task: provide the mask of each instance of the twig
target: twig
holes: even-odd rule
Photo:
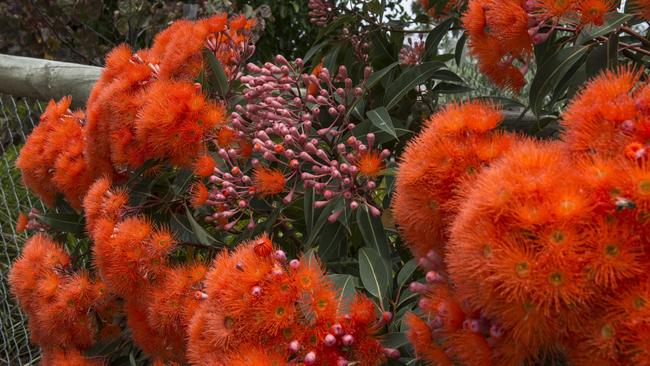
[[[621,28],[620,28],[623,32],[627,33],[637,39],[643,44],[646,46],[650,47],[650,42],[647,38],[640,34],[636,32],[632,29],[627,26],[621,26]]]

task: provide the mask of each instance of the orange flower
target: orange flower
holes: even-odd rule
[[[319,94],[319,89],[320,89],[318,84],[311,81],[309,81],[307,86],[308,88],[308,94],[314,96],[320,95]],[[314,67],[311,73],[311,75],[312,75],[318,78],[323,68],[323,63],[321,62]]]
[[[214,159],[209,155],[203,155],[198,158],[194,164],[194,173],[202,177],[207,177],[214,174],[214,170],[216,166]]]
[[[493,131],[502,119],[501,113],[494,106],[479,102],[468,102],[461,104],[452,104],[442,111],[432,116],[426,123],[426,128],[413,140],[407,146],[402,156],[397,176],[395,195],[393,199],[393,212],[402,234],[416,257],[425,257],[432,250],[442,250],[447,240],[447,231],[457,208],[457,188],[463,183],[467,184],[475,178],[482,167],[499,157],[508,149],[516,137]]]
[[[203,206],[207,201],[209,197],[209,192],[206,186],[202,182],[197,182],[192,186],[190,190],[191,194],[191,203],[193,207],[197,208]]]
[[[604,20],[604,16],[607,12],[611,11],[614,7],[614,2],[609,0],[581,0],[579,3],[579,8],[581,15],[581,23],[586,24],[591,23],[599,26],[603,24]]]
[[[44,366],[102,366],[106,363],[99,357],[90,358],[83,355],[78,349],[72,348],[60,348],[56,348],[43,350],[41,365]]]
[[[263,196],[268,196],[278,194],[284,191],[286,180],[284,174],[280,170],[263,167],[259,167],[254,170],[253,177],[254,186],[257,193]]]
[[[650,137],[650,122],[645,116],[644,106],[646,98],[642,87],[635,95],[633,91],[639,79],[638,73],[626,68],[621,68],[614,72],[607,71],[590,81],[584,88],[571,102],[563,114],[562,119],[563,132],[562,138],[566,143],[566,147],[573,152],[597,152],[608,156],[622,154],[629,143],[648,141]]]
[[[26,229],[29,222],[29,221],[28,217],[21,212],[20,212],[16,222],[16,226],[15,228],[17,233],[23,233]]]
[[[369,151],[367,152],[361,153],[355,165],[356,165],[360,173],[366,176],[371,176],[369,177],[377,176],[384,167],[383,161],[378,151]]]
[[[205,95],[199,94],[191,83],[183,82],[174,82],[159,80],[148,89],[143,106],[135,123],[136,131],[136,138],[143,148],[148,159],[168,159],[175,165],[189,165],[205,150],[204,141],[206,136],[215,126],[224,122],[224,108],[205,99]]]

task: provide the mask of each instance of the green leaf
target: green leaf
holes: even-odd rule
[[[407,338],[405,333],[399,333],[391,333],[387,334],[382,337],[382,343],[385,347],[398,349],[410,343]]]
[[[383,106],[367,112],[366,115],[373,125],[384,131],[388,133],[397,139],[397,135],[390,116],[387,109]]]
[[[383,309],[383,303],[389,289],[390,281],[390,274],[386,267],[385,262],[377,251],[372,248],[364,247],[359,250],[359,268],[361,280],[366,290],[375,297],[380,300]]]
[[[438,54],[438,47],[441,41],[448,32],[453,24],[454,19],[450,17],[432,29],[428,34],[426,38],[424,54],[423,55],[423,60],[428,61],[434,56]]]
[[[311,232],[307,240],[305,241],[304,245],[304,249],[311,248],[318,238],[324,226],[328,221],[328,217],[335,212],[342,210],[345,204],[344,200],[342,196],[339,196],[331,200],[330,203],[325,206],[322,211],[315,223]]]
[[[380,217],[374,217],[370,212],[367,205],[361,205],[357,210],[356,220],[361,233],[365,243],[366,243],[366,247],[372,248],[378,252],[386,261],[390,261],[390,249],[389,242],[382,224]]]
[[[616,30],[619,26],[632,19],[635,16],[632,14],[610,13],[605,16],[605,24],[601,26],[589,25],[585,26],[581,33],[579,35],[576,41],[576,45],[581,45],[596,38],[600,36],[606,35]]]
[[[562,78],[576,63],[580,61],[587,51],[589,50],[590,46],[580,46],[575,48],[567,48],[562,50],[551,57],[540,67],[531,84],[530,91],[529,101],[531,109],[536,115],[540,114],[544,106],[545,99],[553,90],[557,84]]]
[[[399,101],[409,92],[419,85],[420,85],[433,78],[436,71],[445,66],[443,63],[435,61],[431,61],[410,68],[403,73],[394,81],[390,84],[386,91],[384,98],[385,107],[389,110],[396,106]]]
[[[307,52],[303,58],[303,63],[307,64],[309,60],[319,52],[327,45],[328,45],[328,42],[322,42],[310,48]]]
[[[85,231],[85,225],[84,221],[83,216],[76,214],[52,213],[46,213],[42,214],[37,214],[36,216],[39,220],[55,229],[65,232],[74,234],[83,235]]]
[[[389,65],[378,71],[372,73],[364,85],[366,89],[370,89],[374,87],[382,78],[395,68],[399,63],[400,62],[394,62]]]
[[[472,88],[465,85],[462,85],[444,82],[438,82],[432,90],[433,93],[440,94],[450,94],[465,93],[473,90]]]
[[[319,256],[325,261],[334,260],[346,256],[348,248],[347,247],[347,241],[346,228],[338,221],[331,224],[325,225],[322,231],[319,242]]]
[[[397,285],[402,288],[411,278],[417,269],[417,260],[414,258],[404,264],[404,266],[400,270],[397,277]]]
[[[315,193],[312,187],[305,192],[303,205],[305,218],[306,230],[306,234],[309,235],[313,229],[315,219],[315,208],[314,210]]]
[[[213,246],[218,241],[213,237],[195,220],[190,211],[187,205],[185,208],[188,221],[194,234],[201,244],[208,246]]]
[[[446,69],[442,69],[435,72],[432,79],[447,81],[455,83],[465,84],[465,81],[458,75],[452,71]]]
[[[221,97],[225,97],[227,95],[229,88],[228,80],[222,65],[216,57],[214,53],[207,49],[204,52],[205,57],[207,58],[209,67],[212,72],[210,74],[210,79],[212,87],[214,88]]]
[[[392,48],[385,36],[385,32],[378,30],[376,30],[369,33],[370,46],[369,53],[369,57],[374,67],[383,67],[397,60],[393,53]]]
[[[457,66],[460,66],[462,59],[464,47],[467,39],[467,36],[464,32],[463,34],[457,42],[456,44],[455,51],[455,61]]]
[[[356,288],[361,286],[360,285],[359,279],[353,276],[346,274],[332,274],[327,276],[334,284],[338,291],[337,299],[337,308],[339,312],[344,314],[348,312],[349,305],[351,301],[356,293]]]

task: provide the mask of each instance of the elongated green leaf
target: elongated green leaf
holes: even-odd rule
[[[316,195],[312,187],[305,192],[303,205],[305,217],[306,232],[308,236],[312,231],[315,219],[315,211],[314,206],[315,196]]]
[[[578,47],[564,49],[548,59],[539,69],[531,85],[529,101],[531,109],[536,115],[540,114],[544,106],[545,99],[548,95],[562,78],[576,63],[580,61],[591,46],[580,46]]]
[[[37,214],[36,216],[39,220],[55,229],[65,232],[69,233],[78,234],[83,234],[85,230],[85,225],[84,220],[82,216],[77,214],[53,213],[45,213],[43,214]]]
[[[632,19],[634,16],[633,14],[611,13],[606,15],[605,20],[605,24],[601,26],[588,25],[584,27],[584,28],[578,37],[576,43],[581,45],[600,36],[606,35],[616,30],[619,26]]]
[[[353,276],[346,274],[332,274],[327,277],[333,282],[336,287],[338,291],[337,300],[337,309],[342,313],[347,313],[350,303],[354,296],[356,292],[356,288],[360,286],[359,279]]]
[[[359,250],[359,270],[362,283],[367,291],[379,300],[383,306],[384,300],[388,293],[390,282],[390,274],[387,269],[384,261],[378,252],[373,248],[364,247]]]
[[[385,107],[389,110],[396,106],[397,104],[406,94],[417,86],[422,84],[431,79],[437,70],[445,66],[443,63],[435,61],[431,61],[409,68],[394,81],[390,84],[386,91],[384,98]]]
[[[417,260],[414,258],[404,264],[404,265],[400,270],[397,277],[397,285],[400,287],[404,286],[411,278],[415,272],[417,268]]]
[[[382,69],[372,73],[368,79],[365,84],[366,89],[370,89],[373,87],[385,76],[396,67],[399,63],[400,62],[393,62],[387,66]]]
[[[366,115],[373,125],[382,130],[388,133],[397,139],[395,128],[393,124],[390,116],[387,109],[383,106],[367,112]]]
[[[307,52],[303,58],[304,63],[307,64],[310,59],[324,48],[328,43],[329,42],[322,42],[310,48]]]
[[[343,209],[345,203],[342,196],[338,196],[340,197],[335,198],[324,207],[321,213],[318,218],[314,224],[313,228],[308,238],[304,243],[304,248],[307,249],[311,248],[317,240],[324,226],[328,221],[328,217],[334,213],[339,211]]]
[[[357,209],[357,213],[356,217],[359,228],[364,240],[366,247],[372,248],[378,252],[387,262],[390,258],[390,251],[389,242],[384,229],[380,218],[372,215],[366,205],[362,205]]]
[[[454,19],[450,17],[438,25],[429,32],[426,38],[425,45],[425,49],[423,58],[425,61],[429,61],[431,57],[437,54],[439,45],[444,36],[449,32],[449,30],[453,24]]]
[[[467,36],[464,32],[463,34],[457,42],[456,44],[455,51],[455,59],[456,65],[460,66],[462,59],[464,47],[467,39]]]
[[[443,69],[436,71],[433,76],[433,79],[441,80],[446,81],[452,82],[454,83],[465,84],[465,81],[458,75],[452,71],[446,69]]]
[[[465,85],[443,82],[438,82],[432,91],[439,94],[450,94],[465,93],[473,90],[473,89]]]
[[[194,234],[201,244],[208,246],[215,246],[217,240],[213,237],[195,220],[190,211],[186,206],[186,215],[189,223]]]
[[[370,59],[374,67],[383,67],[397,60],[392,50],[392,47],[389,42],[386,38],[386,33],[380,30],[376,30],[369,33],[370,46],[369,53]]]
[[[347,252],[348,248],[346,233],[347,229],[339,221],[325,225],[322,230],[319,242],[319,255],[324,261],[335,260],[345,256]]]
[[[223,67],[220,62],[216,57],[214,53],[206,49],[204,53],[211,71],[210,76],[210,81],[212,86],[222,98],[227,95],[229,88],[228,80]]]
[[[394,348],[396,349],[404,346],[409,343],[408,339],[405,333],[391,333],[387,334],[382,337],[382,343],[385,347]]]

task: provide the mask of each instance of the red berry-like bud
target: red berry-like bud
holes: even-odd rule
[[[297,353],[298,352],[300,348],[300,343],[296,340],[294,340],[290,342],[288,347],[289,351],[293,353]]]
[[[394,360],[399,359],[400,355],[401,355],[399,351],[399,350],[392,348],[385,348],[384,350],[384,354],[389,358]]]

